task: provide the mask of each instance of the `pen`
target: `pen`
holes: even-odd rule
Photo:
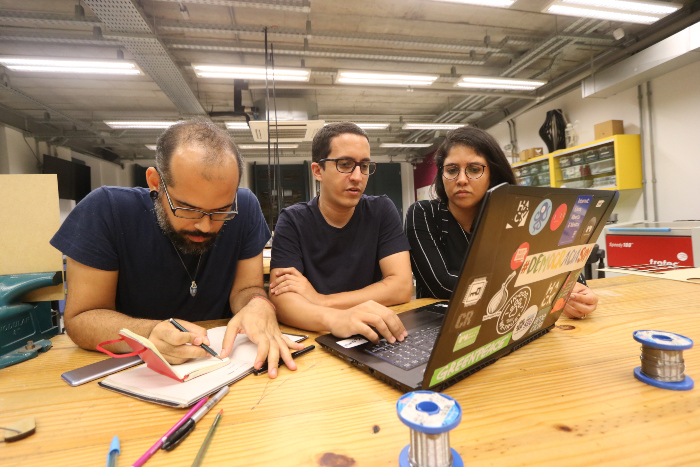
[[[304,348],[291,354],[291,357],[294,358],[298,357],[307,353],[316,348],[314,344]],[[268,362],[266,361],[261,367],[260,369],[256,370],[254,368],[253,372],[256,376],[268,371]],[[285,363],[281,357],[279,360],[279,364],[280,366]]]
[[[215,357],[221,360],[223,360],[218,354],[209,347],[203,343],[199,345],[202,348],[210,354]],[[168,320],[172,324],[179,330],[183,332],[189,332],[189,331],[173,319],[172,318]]]
[[[195,406],[169,430],[150,448],[136,461],[132,465],[132,467],[140,467],[147,462],[150,457],[157,451],[158,451],[165,439],[169,436],[188,420],[193,415],[207,402],[208,398],[206,397],[195,404]]]
[[[170,436],[165,440],[161,448],[169,451],[173,449],[183,441],[195,427],[195,424],[217,403],[229,392],[229,386],[224,386],[203,406],[188,420]]]
[[[202,444],[192,465],[192,467],[199,467],[208,449],[210,443],[213,437],[214,433],[221,418],[223,413],[223,408],[217,415],[211,427]]]
[[[106,467],[116,467],[116,463],[117,457],[120,453],[120,442],[118,436],[114,436],[111,443],[109,452],[107,458],[107,462]]]

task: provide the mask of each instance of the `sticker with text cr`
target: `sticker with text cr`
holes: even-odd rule
[[[517,321],[515,326],[513,330],[512,337],[513,341],[518,340],[524,336],[528,331],[532,325],[537,314],[538,308],[535,304],[526,310],[520,317]]]
[[[529,214],[529,200],[520,200],[516,208],[516,212],[513,218],[509,219],[505,229],[516,227],[521,227],[525,225],[527,218]]]
[[[520,245],[513,255],[511,261],[511,269],[516,270],[522,265],[526,258],[528,254],[529,250],[529,243],[525,242]]]
[[[461,349],[473,344],[476,340],[481,326],[477,326],[477,327],[469,329],[459,334],[457,337],[453,351],[454,352]]]
[[[482,320],[483,321],[499,316],[502,308],[508,300],[508,293],[507,288],[510,281],[515,277],[516,273],[517,272],[513,271],[504,282],[496,293],[492,297],[487,307],[487,311],[485,315]]]
[[[586,225],[581,234],[581,242],[584,243],[588,242],[588,240],[593,232],[597,223],[597,221],[596,217],[592,217]]]
[[[469,311],[464,311],[459,314],[455,323],[455,330],[458,331],[462,329],[470,324],[474,314],[473,310]]]
[[[552,308],[548,307],[547,308],[540,310],[536,316],[532,325],[530,329],[530,334],[535,332],[542,328],[543,325],[548,314],[551,309]]]
[[[583,219],[591,203],[593,196],[591,195],[583,195],[578,197],[567,222],[558,244],[560,246],[572,243],[576,237],[583,221]]]
[[[356,337],[354,338],[350,338],[343,340],[337,342],[338,345],[347,349],[355,347],[363,344],[368,342],[367,340],[363,338]]]
[[[481,277],[473,280],[469,286],[462,302],[465,307],[468,307],[474,305],[481,299],[483,295],[488,281],[486,277]]]
[[[556,210],[552,216],[550,227],[551,230],[554,231],[558,229],[562,223],[566,215],[568,207],[564,202]]]
[[[545,199],[538,205],[533,214],[530,221],[529,227],[529,231],[531,235],[535,235],[539,234],[546,225],[552,212],[552,203],[550,199]]]
[[[527,307],[529,303],[531,295],[531,289],[528,287],[523,287],[514,293],[513,295],[502,310],[499,317],[496,330],[499,334],[504,334],[510,332],[514,327],[518,319]]]
[[[465,355],[458,358],[444,366],[435,370],[431,378],[429,386],[431,387],[459,373],[466,368],[486,358],[507,346],[511,338],[511,334],[507,334]]]

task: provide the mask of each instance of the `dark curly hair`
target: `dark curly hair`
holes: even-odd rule
[[[452,148],[459,145],[469,147],[486,160],[490,173],[490,188],[502,183],[517,184],[510,164],[496,140],[487,132],[477,128],[466,126],[448,132],[445,139],[436,151],[434,159],[438,169],[432,184],[439,199],[447,204],[448,200],[442,175],[442,169],[445,160]]]

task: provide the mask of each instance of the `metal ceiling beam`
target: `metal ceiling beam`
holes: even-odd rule
[[[440,64],[453,65],[485,65],[485,60],[472,60],[460,55],[421,54],[375,53],[369,52],[365,53],[350,49],[316,48],[309,48],[286,46],[276,46],[274,52],[278,55],[289,55],[303,57],[337,58],[367,60]],[[164,43],[171,49],[186,50],[198,50],[228,52],[239,52],[257,54],[264,54],[264,47],[260,45],[252,45],[244,46],[233,43],[227,43],[218,41],[169,39],[164,39]]]
[[[205,111],[160,40],[156,37],[140,11],[131,0],[83,0],[100,19],[104,25],[121,43],[132,55],[138,64],[154,81],[168,97],[182,114],[189,115],[206,115]]]
[[[120,42],[113,38],[97,37],[92,35],[80,34],[48,33],[30,30],[17,30],[13,28],[0,27],[0,41],[36,42],[49,43],[83,45],[94,46],[121,47]]]
[[[56,25],[79,26],[86,27],[101,26],[100,19],[94,16],[78,17],[71,15],[18,11],[6,11],[0,11],[0,20],[4,23],[20,23],[41,24]]]
[[[174,3],[197,4],[237,7],[244,7],[262,9],[269,9],[305,13],[310,13],[311,10],[309,0],[219,0],[155,0],[157,1]]]

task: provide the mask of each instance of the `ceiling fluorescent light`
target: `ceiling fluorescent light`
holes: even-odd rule
[[[225,122],[226,128],[230,130],[249,130],[249,126],[247,122]]]
[[[493,89],[531,91],[545,84],[545,81],[530,80],[510,78],[496,78],[486,77],[464,76],[456,84],[456,86],[468,88]]]
[[[606,0],[561,0],[561,3],[581,5],[605,9],[632,12],[643,13],[657,15],[667,15],[673,13],[682,7],[682,5],[671,3],[647,1]]]
[[[546,12],[559,15],[591,18],[621,22],[626,22],[642,24],[652,24],[666,15],[647,15],[628,13],[619,10],[615,10],[604,8],[596,8],[580,5],[576,7],[569,6],[557,1],[546,9]]]
[[[254,80],[265,80],[266,76],[265,67],[228,66],[208,65],[192,65],[196,75],[203,78],[243,79]],[[267,74],[267,78],[270,80],[274,78],[277,81],[298,81],[309,82],[310,71],[305,69],[298,69],[276,68],[274,70],[270,69]]]
[[[147,145],[149,144],[145,145],[149,150],[155,151],[157,148],[158,147],[154,144],[155,145]]]
[[[499,7],[506,8],[510,6],[514,3],[514,0],[436,0],[439,1],[454,3],[460,3],[465,4],[486,6],[495,7]]]
[[[379,145],[382,148],[424,148],[432,146],[432,143],[383,143]]]
[[[55,59],[27,58],[10,57],[0,57],[0,63],[9,69],[15,71],[59,73],[100,74],[141,75],[141,71],[137,68],[136,63],[122,60],[114,61],[65,60]]]
[[[355,123],[357,126],[364,130],[385,130],[389,127],[390,123]],[[333,122],[329,122],[324,124],[325,127]]]
[[[439,77],[436,75],[419,75],[401,74],[379,73],[371,73],[347,71],[340,71],[336,80],[338,83],[347,84],[381,85],[398,86],[429,86]]]
[[[435,123],[406,123],[403,127],[404,130],[451,130],[467,126],[467,124],[463,123],[457,124]]]
[[[114,129],[165,129],[179,122],[175,121],[104,121],[104,123]]]
[[[246,144],[236,146],[240,149],[267,149],[269,145],[265,144]],[[280,149],[294,149],[298,148],[299,144],[279,144],[277,147]],[[275,143],[271,143],[269,148],[275,149]]]

